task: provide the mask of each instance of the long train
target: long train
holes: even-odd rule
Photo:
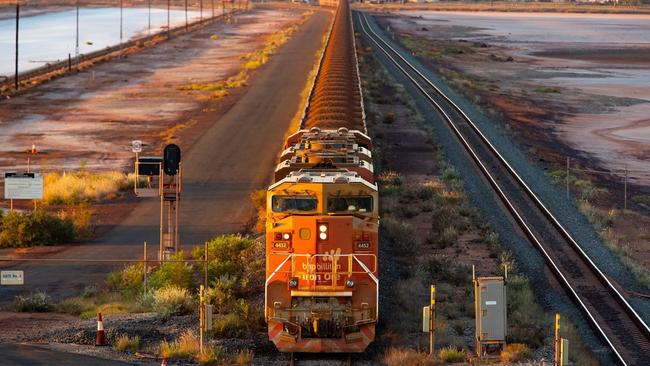
[[[366,132],[349,5],[346,1],[340,1],[303,118],[301,129],[287,139],[272,183],[267,193],[265,311],[269,338],[281,352],[363,352],[374,339],[378,315],[378,224],[378,192],[374,177],[371,152],[372,143]]]

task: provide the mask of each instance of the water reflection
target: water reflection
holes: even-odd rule
[[[46,63],[67,59],[68,54],[75,55],[76,49],[76,9],[31,16],[20,17],[19,72],[42,66]],[[82,8],[79,15],[79,52],[83,54],[119,44],[120,40],[120,8]],[[0,20],[0,75],[13,76],[14,70],[15,19],[10,19]],[[135,36],[148,33],[149,9],[145,8],[123,8],[123,40],[125,41]],[[151,9],[151,32],[158,31],[167,24],[167,9]],[[185,10],[171,10],[170,17],[172,26],[185,23]],[[198,19],[199,11],[188,11],[188,17],[190,21]],[[210,9],[202,14],[209,17]]]

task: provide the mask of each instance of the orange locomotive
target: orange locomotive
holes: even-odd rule
[[[357,66],[349,3],[340,1],[316,79],[302,121],[302,129],[288,138],[275,173],[275,182],[267,190],[265,312],[270,340],[283,352],[363,352],[374,339],[378,312],[378,194],[372,166],[371,139],[367,136]]]
[[[283,156],[284,160],[275,171],[287,172],[286,176],[276,176],[276,182],[268,188],[267,203],[266,248],[267,255],[265,300],[269,337],[281,352],[362,352],[374,339],[378,305],[378,273],[377,269],[378,239],[378,195],[372,172],[369,137],[359,131],[311,129],[299,131],[288,139]]]

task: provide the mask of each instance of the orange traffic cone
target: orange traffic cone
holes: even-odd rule
[[[105,329],[104,331],[102,316],[101,312],[98,312],[98,321],[97,328],[96,341],[95,346],[105,346],[107,345],[106,340]]]
[[[35,144],[32,144],[31,150],[31,154],[37,154],[37,150]]]

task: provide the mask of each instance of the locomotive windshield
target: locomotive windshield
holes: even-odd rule
[[[302,196],[272,196],[272,208],[273,212],[285,212],[289,211],[308,212],[312,212],[316,210],[318,201],[316,197]]]
[[[327,211],[336,213],[345,212],[372,212],[373,202],[373,198],[370,196],[346,196],[344,197],[341,196],[337,197],[329,197],[327,204]]]

